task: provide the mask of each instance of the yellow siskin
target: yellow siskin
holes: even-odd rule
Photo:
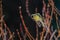
[[[43,18],[42,17],[39,13],[35,13],[37,14],[33,14],[31,15],[33,20],[36,21],[36,22],[41,20],[41,22]]]
[[[37,22],[40,22],[44,28],[44,26],[45,26],[43,21],[43,17],[38,13],[34,14],[31,15],[33,20],[39,25],[41,25]]]

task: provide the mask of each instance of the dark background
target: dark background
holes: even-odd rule
[[[21,19],[20,21],[19,10],[19,6],[22,6],[22,13],[26,24],[28,29],[29,29],[30,33],[35,37],[35,29],[36,29],[34,24],[36,23],[27,15],[25,7],[25,0],[2,0],[3,2],[2,1],[3,7],[3,14],[5,15],[4,19],[6,22],[8,26],[12,32],[16,32],[17,31],[15,30],[20,28]],[[32,15],[35,11],[36,6],[38,8],[38,12],[41,13],[42,9],[42,0],[29,0],[29,10]],[[59,9],[60,9],[60,5],[58,4],[60,4],[60,0],[54,0],[55,4],[55,6]],[[54,25],[55,25],[55,24],[54,23]]]

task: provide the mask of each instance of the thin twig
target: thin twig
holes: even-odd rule
[[[38,26],[36,24],[36,40],[38,40]]]
[[[28,8],[28,0],[26,0],[26,11],[29,17],[31,15]]]
[[[20,17],[22,21],[24,28],[28,36],[30,36],[30,40],[32,38],[34,40],[34,39],[29,32],[24,22],[21,10],[21,7],[20,9]]]
[[[52,39],[57,31],[56,29],[52,34],[49,40],[53,40]],[[56,39],[56,38],[55,37],[55,39]]]

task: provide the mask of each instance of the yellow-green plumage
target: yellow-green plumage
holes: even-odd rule
[[[37,21],[35,22],[42,20],[43,22],[43,20],[42,16],[38,13],[34,14],[32,14],[33,17],[31,18],[35,20],[33,21]]]
[[[39,13],[35,13],[37,14],[33,14],[31,15],[33,20],[37,23],[37,22],[41,22],[44,27],[43,18]]]

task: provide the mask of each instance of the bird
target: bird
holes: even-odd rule
[[[36,14],[31,14],[32,19],[36,22],[39,27],[41,26],[42,23],[43,28],[45,26],[44,21],[43,23],[44,19],[41,15],[40,13],[34,13]]]

